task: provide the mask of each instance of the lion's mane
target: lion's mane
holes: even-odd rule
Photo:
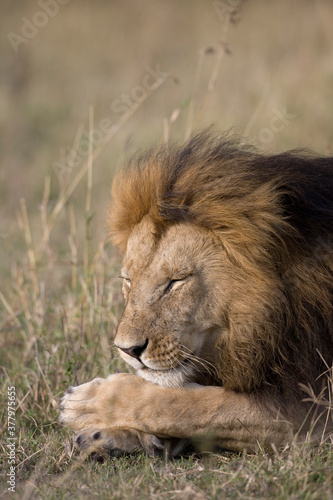
[[[114,242],[124,253],[131,230],[148,213],[154,222],[157,239],[169,225],[185,221],[208,229],[217,235],[235,269],[245,272],[251,287],[238,292],[239,307],[228,316],[228,311],[224,311],[229,325],[228,333],[221,332],[217,365],[220,381],[227,388],[244,392],[268,391],[292,399],[297,397],[299,383],[310,384],[316,391],[321,389],[321,381],[317,377],[327,369],[324,361],[332,363],[333,345],[333,159],[316,156],[308,152],[294,151],[268,156],[240,146],[238,142],[227,137],[217,138],[208,131],[197,135],[182,147],[163,146],[134,158],[116,175],[113,185],[113,199],[109,215],[110,232]],[[259,307],[250,314],[246,313],[250,301]],[[268,289],[276,291],[273,295],[267,294]]]

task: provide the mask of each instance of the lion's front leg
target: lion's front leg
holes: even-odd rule
[[[159,387],[135,375],[117,374],[104,379],[96,379],[86,384],[72,388],[65,395],[60,406],[61,411],[60,422],[75,431],[83,431],[84,438],[89,446],[94,442],[94,435],[99,443],[108,447],[108,439],[116,429],[135,430],[128,441],[142,444],[142,435],[154,436],[164,439],[175,438],[180,439],[213,437],[215,445],[237,451],[254,451],[261,445],[283,446],[292,439],[293,425],[272,410],[270,415],[262,409],[251,396],[228,391],[218,387],[191,386],[180,388]],[[125,439],[125,444],[120,449],[127,452]],[[105,432],[100,436],[97,432]],[[139,436],[134,433],[140,431]]]

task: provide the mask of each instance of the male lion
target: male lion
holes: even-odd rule
[[[115,343],[124,359],[136,370],[138,374],[116,374],[69,389],[61,403],[61,422],[77,432],[76,444],[82,451],[103,455],[118,451],[130,452],[140,447],[151,453],[161,447],[163,438],[198,438],[208,436],[219,446],[227,449],[254,451],[259,445],[282,447],[297,434],[303,440],[310,428],[315,437],[332,428],[325,404],[329,401],[328,368],[333,362],[333,159],[296,152],[267,156],[236,146],[227,137],[219,140],[206,133],[197,135],[182,148],[165,146],[134,159],[115,177],[109,219],[110,232],[114,242],[125,255],[122,270],[123,288],[126,304],[116,332]],[[310,394],[318,395],[320,405],[314,405]]]

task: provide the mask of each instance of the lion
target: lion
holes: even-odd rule
[[[314,440],[333,429],[327,413],[330,391],[327,377],[333,356],[333,158],[319,157],[305,151],[293,151],[272,155],[265,155],[244,147],[228,136],[218,137],[208,131],[195,136],[182,146],[161,146],[134,158],[115,176],[108,222],[111,238],[124,255],[121,273],[125,306],[113,341],[121,356],[137,372],[115,374],[70,388],[62,399],[60,421],[76,433],[75,444],[83,453],[101,456],[143,449],[150,454],[162,450],[166,440],[207,440],[222,449],[252,452],[259,448],[281,448],[296,439],[305,440],[310,432]]]

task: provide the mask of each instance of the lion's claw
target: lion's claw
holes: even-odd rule
[[[137,431],[132,429],[112,429],[92,430],[88,429],[81,431],[74,436],[73,441],[73,445],[80,453],[83,458],[91,457],[99,461],[103,460],[110,456],[120,456],[126,454],[132,453],[137,450],[144,449],[148,454],[153,455],[164,449],[163,445],[159,439],[155,436]]]

